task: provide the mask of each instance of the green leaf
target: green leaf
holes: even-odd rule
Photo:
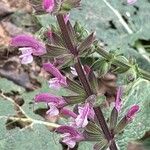
[[[83,42],[79,45],[78,50],[81,55],[85,50],[86,50],[91,47],[91,46],[93,43],[95,39],[95,37],[94,33],[91,33],[87,38],[83,40]]]
[[[80,142],[79,145],[78,150],[92,150],[93,148],[94,143],[92,142]]]
[[[27,150],[25,149],[33,150],[38,149],[43,150],[41,149],[48,150],[52,147],[56,150],[60,150],[61,149],[61,145],[58,142],[58,135],[56,139],[56,132],[55,135],[55,140],[53,133],[50,132],[45,126],[41,125],[34,125],[32,129],[30,128],[20,129],[16,129],[8,131],[6,131],[6,130],[3,123],[2,124],[3,126],[1,127],[0,125],[0,135],[2,135],[3,135],[3,137],[1,136],[0,141],[0,149],[3,150]],[[5,134],[3,134],[1,133],[5,131]],[[56,142],[57,140],[57,144]]]
[[[93,68],[98,71],[98,72],[100,76],[104,76],[109,70],[111,66],[111,64],[104,59],[100,59],[98,60],[93,64],[92,68]]]
[[[83,95],[87,95],[86,94],[84,90],[83,87],[76,82],[68,78],[67,79],[67,83],[69,85],[65,88],[68,89],[77,94],[85,96]]]
[[[4,92],[8,93],[12,91],[18,91],[19,93],[25,91],[24,88],[15,84],[11,81],[4,78],[0,78],[0,90],[2,90]]]
[[[103,134],[99,127],[94,123],[93,122],[89,122],[85,129],[87,132],[92,133],[96,133]]]
[[[76,41],[77,43],[76,38],[76,34],[73,27],[72,26],[69,20],[68,19],[67,25],[69,33],[70,38],[74,46],[75,44],[76,46]]]
[[[67,49],[63,47],[53,45],[49,45],[48,43],[47,47],[47,51],[48,49],[46,56],[55,57],[66,55],[69,53]]]
[[[78,95],[76,96],[63,96],[63,97],[67,103],[71,105],[81,103],[85,101],[86,97],[82,95]]]
[[[148,71],[150,67],[150,63],[143,58],[143,54],[139,53],[139,51],[135,48],[131,46],[134,46],[136,41],[139,39],[149,40],[150,39],[150,35],[149,30],[149,22],[146,20],[150,20],[149,8],[149,3],[147,0],[139,1],[136,2],[135,5],[127,5],[127,3],[119,0],[115,0],[109,1],[111,0],[106,0],[111,6],[119,12],[120,16],[123,16],[128,26],[132,29],[133,33],[131,34],[130,35],[121,23],[120,20],[112,10],[105,4],[104,0],[99,1],[99,0],[88,1],[86,0],[82,0],[82,7],[83,8],[78,11],[76,10],[72,12],[71,17],[74,21],[78,20],[80,21],[82,25],[84,25],[86,29],[91,30],[95,30],[96,31],[96,35],[102,42],[103,45],[107,45],[107,49],[110,50],[116,50],[118,47],[122,53],[129,57],[134,57],[138,60],[138,64],[142,67],[146,68]],[[126,16],[130,13],[130,17]]]
[[[122,150],[126,149],[128,142],[140,139],[141,138],[144,136],[145,132],[150,130],[150,125],[149,127],[150,121],[150,103],[149,99],[150,95],[149,88],[150,90],[150,82],[140,79],[138,81],[133,84],[134,85],[127,90],[129,91],[125,91],[129,94],[125,97],[124,102],[124,106],[122,110],[122,112],[120,112],[120,117],[123,117],[127,111],[133,104],[137,104],[140,106],[140,110],[131,123],[125,128],[124,132],[117,137],[118,143],[118,144]]]
[[[52,33],[52,38],[51,36],[52,42],[55,46],[56,45],[63,47],[64,47],[64,43],[61,37],[57,34],[53,32]]]

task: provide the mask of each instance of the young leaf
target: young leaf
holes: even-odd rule
[[[84,102],[86,98],[82,95],[78,95],[76,96],[63,96],[63,97],[67,103],[71,105],[80,103]]]
[[[118,111],[114,108],[111,113],[110,120],[110,129],[114,129],[117,123],[118,113]]]
[[[69,20],[68,19],[67,25],[69,32],[70,37],[73,44],[74,45],[76,45],[76,35],[74,29],[71,24]]]
[[[97,93],[98,89],[98,82],[96,77],[93,71],[89,71],[91,72],[89,73],[88,78],[94,93]]]
[[[68,83],[67,89],[68,89],[76,93],[76,94],[83,95],[83,96],[87,94],[85,92],[83,88],[83,87],[76,82],[68,78],[67,79],[67,85]]]
[[[108,141],[106,139],[104,139],[95,144],[93,148],[93,150],[105,150],[105,147],[107,147]],[[108,149],[106,148],[106,149]]]
[[[64,43],[61,37],[57,34],[53,32],[52,33],[52,38],[51,36],[52,40],[52,44],[59,46],[64,47]]]
[[[45,54],[51,57],[56,57],[69,54],[69,52],[67,51],[68,50],[63,47],[56,46],[54,45],[49,45],[48,43],[47,48],[47,54]]]
[[[89,122],[85,129],[88,133],[93,133],[97,134],[98,133],[102,135],[103,135],[103,134],[99,127],[94,123],[93,122]]]
[[[79,45],[78,50],[81,55],[85,50],[86,50],[91,47],[91,46],[95,39],[95,33],[92,33]]]

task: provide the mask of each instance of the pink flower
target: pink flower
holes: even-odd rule
[[[121,100],[122,90],[120,86],[117,91],[117,93],[115,103],[115,107],[118,112],[120,111],[122,104]]]
[[[127,2],[129,5],[133,4],[138,0],[127,0]]]
[[[70,13],[64,15],[64,20],[66,24],[67,24],[67,23],[69,19]]]
[[[42,93],[35,96],[35,101],[36,103],[43,102],[47,103],[49,106],[49,111],[48,109],[47,114],[51,116],[55,116],[59,114],[59,109],[65,106],[66,102],[65,101],[62,97],[53,95],[48,93]]]
[[[69,126],[62,126],[60,127],[59,127],[55,130],[58,132],[64,134],[62,135],[63,139],[62,142],[66,144],[66,146],[67,144],[69,148],[73,148],[76,144],[76,142],[78,142],[84,139],[83,135],[77,131],[78,130],[73,127]]]
[[[71,117],[75,119],[77,116],[74,112],[68,109],[64,108],[63,107],[60,111],[61,114],[66,116],[67,117]]]
[[[66,79],[67,78],[63,76],[60,72],[53,64],[49,63],[44,63],[43,66],[44,70],[48,72],[54,76],[55,78],[50,79],[49,82],[49,86],[54,88],[57,89],[61,87],[62,86],[67,86]]]
[[[48,103],[49,107],[49,110],[45,113],[52,117],[55,116],[59,115],[59,110],[56,103],[50,102],[52,103]]]
[[[23,54],[18,57],[21,58],[21,63],[23,64],[27,64],[32,62],[33,60],[32,52],[32,48],[28,47],[23,47],[25,48],[19,48],[19,49],[22,53]]]
[[[20,57],[22,60],[20,61],[24,64],[30,63],[34,60],[33,59],[32,55],[38,56],[42,55],[46,53],[46,49],[44,44],[38,41],[33,37],[29,35],[19,35],[13,38],[12,39],[10,44],[13,46],[18,47],[22,47],[18,49],[21,50],[22,54]]]
[[[50,40],[52,37],[52,31],[49,29],[46,33],[47,36]]]
[[[46,12],[51,13],[53,11],[55,4],[54,0],[43,0],[43,5],[42,3],[43,8]]]
[[[88,123],[88,118],[94,118],[94,113],[93,108],[89,105],[91,104],[87,103],[83,106],[85,107],[78,107],[78,110],[79,114],[75,120],[75,123],[78,128],[81,128],[79,127],[84,128]]]
[[[136,114],[139,110],[139,106],[137,105],[133,105],[128,111],[126,115],[127,121],[132,121]]]

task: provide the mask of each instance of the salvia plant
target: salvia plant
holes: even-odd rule
[[[32,62],[35,57],[40,57],[44,59],[42,66],[43,70],[50,74],[51,78],[48,82],[49,88],[56,90],[64,89],[68,91],[68,94],[61,96],[46,92],[38,93],[34,98],[34,103],[38,104],[41,103],[45,103],[47,108],[45,115],[49,117],[56,117],[60,116],[65,119],[65,123],[56,124],[54,123],[46,122],[45,125],[52,127],[51,131],[60,135],[60,142],[63,146],[67,146],[67,149],[75,149],[80,142],[93,142],[93,150],[102,150],[106,149],[115,150],[120,149],[116,141],[118,137],[128,125],[132,123],[136,116],[141,110],[138,104],[131,105],[129,109],[123,109],[124,104],[123,97],[125,89],[123,85],[115,86],[118,74],[127,73],[126,79],[130,82],[132,82],[138,78],[142,78],[150,81],[150,74],[139,68],[135,61],[131,59],[129,60],[116,51],[111,51],[109,52],[103,48],[98,40],[97,40],[95,32],[90,33],[77,21],[73,26],[70,19],[70,11],[75,8],[82,8],[81,0],[44,0],[41,2],[41,13],[46,13],[53,16],[57,20],[57,25],[47,29],[47,31],[43,33],[44,38],[40,39],[35,36],[27,34],[18,35],[12,38],[10,45],[18,48],[21,54],[19,55],[22,64],[28,64]],[[28,122],[29,125],[35,121],[24,114],[23,118],[19,119]],[[112,92],[115,97],[112,101],[108,101],[109,94],[111,95]],[[137,2],[135,0],[127,0],[127,4],[130,5]],[[110,112],[105,112],[106,107],[110,107]],[[94,58],[89,62],[87,61],[89,57]],[[16,117],[9,117],[14,121]],[[98,55],[102,57],[94,57],[94,55]],[[6,98],[4,94],[2,98]]]

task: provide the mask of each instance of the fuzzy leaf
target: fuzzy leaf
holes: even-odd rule
[[[86,97],[82,95],[78,95],[76,96],[63,96],[63,97],[67,103],[71,105],[81,103],[85,101]]]
[[[150,95],[149,88],[150,90],[150,85],[149,81],[148,81],[140,79],[135,82],[131,84],[126,92],[129,95],[124,98],[124,106],[122,110],[119,114],[120,114],[120,118],[122,118],[130,107],[134,104],[138,104],[140,106],[140,110],[131,123],[127,125],[127,126],[122,134],[121,134],[117,137],[118,143],[121,149],[126,149],[128,142],[130,142],[142,138],[146,132],[150,130],[150,125],[149,127],[150,121],[150,113],[150,103],[149,99]]]
[[[85,129],[87,132],[92,133],[96,133],[103,134],[99,127],[94,123],[93,122],[89,122]]]
[[[5,129],[4,125],[5,124],[0,122],[3,126],[2,129],[0,125],[0,130],[1,134],[0,135],[2,135],[4,136],[0,138],[0,149],[3,150],[24,150],[28,149],[32,150],[39,149],[49,150],[50,147],[52,147],[56,150],[60,150],[61,149],[61,145],[58,143],[56,144],[53,138],[53,135],[45,126],[41,125],[34,125],[32,130],[29,128],[21,130],[19,129],[15,129],[8,131]],[[58,138],[57,136],[57,140],[58,142]],[[55,137],[56,139],[56,134]]]
[[[84,40],[83,41],[80,45],[79,44],[78,50],[81,55],[86,49],[87,51],[88,47],[89,49],[90,47],[94,41],[95,40],[95,36],[94,33],[92,33]]]
[[[46,55],[50,56],[51,57],[56,57],[64,55],[67,55],[68,53],[67,49],[66,49],[63,47],[61,47],[53,45],[47,45],[47,49],[48,51]]]
[[[67,23],[67,25],[69,33],[69,35],[74,46],[75,44],[76,46],[76,35],[74,29],[71,24],[69,20]]]
[[[68,83],[67,89],[71,90],[72,91],[77,94],[85,96],[83,95],[87,95],[86,94],[84,90],[83,87],[76,82],[68,78],[67,79],[67,85]]]
[[[62,47],[64,47],[64,43],[61,37],[59,37],[56,33],[52,32],[52,37],[51,37],[52,39],[52,43],[55,45]]]

